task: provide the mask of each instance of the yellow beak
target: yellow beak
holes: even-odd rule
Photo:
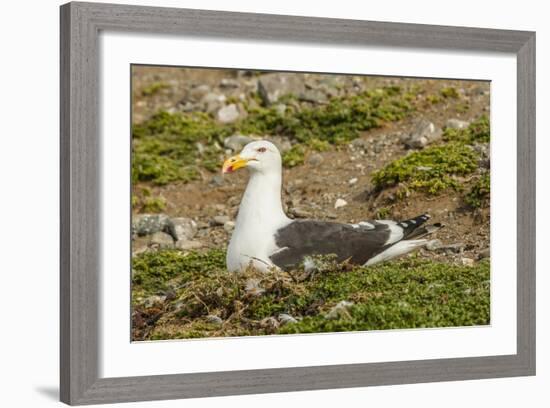
[[[238,155],[231,157],[224,162],[222,169],[222,173],[224,174],[233,172],[238,169],[247,166],[249,159],[244,158],[239,155]]]

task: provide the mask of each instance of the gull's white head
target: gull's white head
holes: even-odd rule
[[[281,172],[282,161],[280,152],[274,144],[268,141],[262,140],[248,143],[239,154],[228,159],[223,163],[222,173],[230,173],[244,167],[248,168],[252,172],[268,173],[271,172]]]

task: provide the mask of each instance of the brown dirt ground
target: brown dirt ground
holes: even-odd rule
[[[448,98],[436,104],[426,101],[417,107],[418,112],[411,117],[364,133],[361,137],[368,153],[349,145],[318,154],[324,157],[320,165],[309,164],[306,156],[306,164],[283,171],[283,200],[288,208],[299,207],[312,218],[348,222],[355,222],[376,218],[377,211],[382,207],[390,208],[388,219],[405,219],[424,213],[430,213],[433,222],[441,222],[446,226],[434,235],[446,244],[465,243],[464,253],[459,255],[422,251],[423,255],[434,258],[458,260],[462,256],[477,258],[480,251],[489,247],[489,208],[475,211],[467,210],[462,202],[461,195],[453,191],[434,197],[416,193],[403,200],[392,202],[391,191],[386,190],[379,194],[371,193],[371,172],[408,153],[399,140],[399,135],[410,130],[415,120],[421,115],[441,127],[450,118],[473,120],[489,110],[489,84],[485,82],[446,80],[432,80],[373,77],[366,82],[374,87],[384,84],[414,81],[426,95],[437,94],[441,88],[452,86],[462,91],[461,99]],[[182,216],[194,218],[202,228],[198,238],[208,247],[219,247],[227,244],[230,235],[221,227],[206,228],[215,215],[228,215],[234,219],[247,179],[247,171],[241,171],[225,176],[221,185],[211,182],[215,175],[204,170],[201,180],[188,183],[174,183],[164,186],[149,186],[153,195],[162,196],[167,202],[165,213],[171,216]],[[140,67],[133,72],[134,95],[133,104],[134,123],[140,122],[159,110],[172,108],[192,84],[203,83],[215,85],[224,77],[235,78],[234,71],[216,70],[211,71],[152,67]],[[169,87],[149,97],[141,96],[140,91],[154,82],[168,83]],[[334,210],[334,204],[337,198],[342,198],[349,202],[347,206]],[[470,106],[466,111],[463,107],[465,99]],[[358,179],[353,185],[348,182],[354,178]],[[375,148],[380,152],[374,153]]]

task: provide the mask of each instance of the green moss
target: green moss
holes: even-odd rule
[[[158,213],[163,212],[166,208],[166,200],[162,197],[148,197],[146,198],[145,198],[142,205],[141,210],[142,211],[146,213]]]
[[[377,189],[394,186],[402,182],[408,189],[423,191],[432,194],[436,194],[448,188],[460,189],[461,185],[456,176],[462,176],[473,173],[478,167],[478,154],[469,146],[456,142],[450,142],[445,144],[431,147],[411,153],[390,163],[383,168],[373,173],[372,180]]]
[[[344,143],[358,137],[360,132],[381,126],[386,122],[400,120],[414,110],[413,105],[404,96],[404,92],[398,87],[385,87],[349,97],[332,99],[328,104],[314,107],[290,103],[284,113],[279,112],[276,107],[262,107],[248,108],[248,116],[235,124],[222,125],[215,121],[210,115],[202,113],[174,113],[160,112],[142,124],[134,125],[132,147],[133,151],[132,176],[133,182],[148,181],[158,184],[164,184],[180,180],[185,182],[196,178],[201,168],[213,171],[218,171],[224,154],[221,147],[225,138],[235,133],[275,136],[283,135],[295,142],[319,151],[325,150],[332,144]],[[304,147],[299,147],[286,154],[285,166],[293,166],[303,163]]]
[[[490,124],[489,119],[485,114],[478,119],[470,124],[466,129],[458,129],[446,128],[443,134],[443,140],[448,141],[456,141],[468,144],[481,143],[489,143],[490,139]]]
[[[153,295],[159,290],[166,289],[171,279],[178,278],[184,281],[194,277],[208,275],[208,273],[225,268],[225,252],[217,249],[204,254],[194,252],[185,254],[181,252],[173,250],[165,250],[154,252],[145,252],[137,256],[132,259],[132,289],[138,291],[145,295]]]
[[[151,96],[156,94],[161,90],[169,88],[169,85],[165,83],[161,82],[156,82],[142,89],[141,94],[142,96],[146,97]]]
[[[377,189],[381,189],[401,185],[396,194],[397,198],[405,198],[412,189],[435,195],[448,189],[462,190],[464,186],[461,177],[474,173],[478,168],[479,155],[471,146],[478,143],[488,143],[490,138],[490,128],[489,119],[485,116],[481,116],[478,120],[474,121],[465,129],[445,129],[442,139],[442,143],[428,147],[422,150],[413,152],[390,163],[372,174],[372,181]]]
[[[163,212],[166,208],[166,199],[161,196],[153,196],[151,189],[145,186],[141,186],[133,188],[132,199],[132,209],[137,212],[152,213],[158,213]]]
[[[427,95],[426,99],[429,103],[433,104],[437,104],[441,102],[441,97],[438,95]]]
[[[333,99],[326,105],[314,108],[303,109],[295,113],[289,122],[288,131],[298,141],[305,142],[314,139],[336,144],[350,141],[358,137],[360,132],[381,126],[385,122],[400,120],[413,111],[413,106],[403,98],[401,89],[397,87],[388,87],[365,92],[359,95],[345,98]]]
[[[189,181],[198,177],[200,167],[213,171],[218,169],[223,156],[223,152],[220,146],[225,138],[232,134],[232,128],[217,124],[210,116],[200,113],[172,114],[165,112],[160,112],[142,124],[134,125],[132,145],[133,152],[132,165],[132,178],[134,182],[143,181],[151,181],[160,185],[179,180]]]
[[[289,274],[282,272],[260,273],[252,270],[238,274],[226,272],[224,265],[224,252],[212,251],[204,254],[192,253],[185,255],[175,251],[162,251],[138,255],[133,261],[132,296],[134,309],[144,311],[143,303],[148,296],[172,290],[174,296],[152,311],[162,315],[142,339],[192,338],[197,337],[323,332],[328,331],[375,330],[398,328],[463,326],[489,324],[489,261],[483,261],[472,267],[453,265],[414,258],[405,259],[367,268],[333,263],[327,256],[320,260],[320,272],[306,279],[297,279],[303,272],[298,270]],[[326,317],[331,308],[343,300],[354,303],[347,316],[332,320]],[[280,313],[287,313],[298,319],[298,323],[279,325],[277,318]],[[262,290],[260,294],[251,294],[246,288],[253,279]],[[218,316],[224,324],[215,324],[207,319],[212,315]]]
[[[320,140],[316,138],[313,138],[307,141],[307,143],[308,147],[316,151],[321,152],[327,151],[330,149],[331,145],[326,141]]]
[[[459,98],[459,94],[455,87],[445,87],[440,90],[440,94],[445,98],[451,98],[455,99]]]
[[[326,105],[311,107],[301,107],[289,106],[283,114],[279,113],[275,107],[267,108],[260,107],[249,112],[249,116],[238,126],[241,133],[250,134],[284,135],[299,142],[318,144],[322,142],[334,144],[346,142],[358,137],[360,131],[364,131],[381,126],[384,122],[399,120],[412,110],[412,106],[401,97],[394,96],[395,90],[390,87],[390,91],[383,89],[347,98],[333,99]]]
[[[387,219],[390,214],[391,210],[389,208],[385,207],[380,207],[376,212],[376,219],[382,220]]]
[[[487,172],[477,179],[471,187],[469,192],[466,194],[465,199],[466,204],[473,208],[480,208],[485,207],[489,204],[490,196],[490,177]]]
[[[455,106],[455,110],[459,113],[465,113],[470,110],[470,104],[467,102],[463,102],[465,103],[457,103]]]
[[[299,165],[303,164],[305,159],[305,149],[301,144],[294,145],[290,150],[282,154],[283,165],[290,168]]]
[[[279,333],[306,333],[363,330],[376,330],[406,328],[481,325],[489,324],[489,275],[489,262],[478,263],[474,268],[417,260],[405,260],[368,268],[359,268],[348,273],[329,274],[317,283],[314,293],[315,299],[323,299],[327,305],[334,305],[342,300],[352,301],[354,305],[349,308],[349,317],[332,320],[326,318],[326,312],[304,317],[300,322],[283,326]]]

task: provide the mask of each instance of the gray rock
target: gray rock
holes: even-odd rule
[[[450,254],[455,253],[461,253],[464,249],[466,244],[462,243],[448,244],[443,244],[441,240],[437,239],[433,239],[426,244],[425,249],[432,251],[445,252]]]
[[[437,239],[432,239],[434,240],[430,240],[425,246],[426,249],[430,251],[434,251],[442,247],[443,245],[441,240]]]
[[[311,217],[312,214],[306,209],[305,209],[301,207],[292,207],[289,211],[290,214],[297,218],[307,218]]]
[[[348,203],[344,199],[338,198],[335,203],[334,205],[334,209],[337,209],[346,206]]]
[[[327,95],[322,91],[317,89],[308,89],[298,95],[300,100],[312,103],[318,104],[322,104],[327,103],[328,99]]]
[[[274,143],[281,153],[284,153],[290,150],[292,147],[290,140],[284,137],[276,136],[274,136],[269,138],[270,142]]]
[[[143,302],[143,307],[148,308],[152,307],[157,304],[161,304],[165,302],[166,298],[166,296],[154,295],[153,296],[147,297]]]
[[[490,159],[480,159],[478,162],[478,166],[481,168],[486,169],[490,169]]]
[[[317,153],[312,153],[307,159],[308,164],[315,166],[321,165],[320,164],[324,161],[323,156]]]
[[[223,324],[223,320],[219,317],[214,315],[209,315],[205,318],[207,322],[212,324],[219,325]]]
[[[483,157],[486,158],[490,158],[490,151],[489,144],[487,143],[478,143],[473,146],[473,149]]]
[[[419,149],[423,148],[429,144],[434,142],[441,138],[442,134],[442,130],[434,125],[433,123],[424,119],[422,119],[416,123],[411,133],[402,136],[401,140],[406,146],[410,148]]]
[[[205,111],[209,113],[213,113],[216,112],[223,106],[226,99],[225,95],[213,93],[214,92],[208,92],[201,100],[201,102]]]
[[[454,243],[456,244],[451,244],[445,245],[440,248],[440,250],[443,250],[449,253],[460,253],[464,250],[465,244],[463,243]]]
[[[235,227],[235,222],[233,221],[229,221],[225,222],[223,226],[224,226],[224,230],[229,233],[233,231]]]
[[[163,231],[165,228],[169,219],[168,215],[162,214],[139,214],[132,217],[132,234],[134,235],[141,236],[150,235],[160,231]]]
[[[289,323],[297,323],[298,321],[297,319],[290,315],[285,313],[282,313],[278,315],[278,320],[280,321],[281,325]]]
[[[155,232],[151,237],[150,246],[155,247],[162,249],[169,248],[173,248],[174,246],[174,241],[171,235],[168,234],[164,232]]]
[[[276,103],[279,99],[281,97],[285,95],[292,94],[297,96],[306,91],[302,76],[294,74],[278,73],[271,73],[269,74],[265,74],[260,77],[258,81],[258,92],[264,104],[269,105]]]
[[[349,309],[352,305],[353,307],[353,302],[343,300],[333,307],[325,317],[327,319],[332,319],[330,320],[337,319],[346,318],[350,317],[349,313]]]
[[[224,147],[228,148],[235,152],[241,151],[244,146],[249,143],[254,141],[255,139],[249,136],[241,135],[242,134],[237,134],[229,137],[224,140]]]
[[[167,223],[165,231],[171,235],[175,241],[182,240],[190,240],[196,235],[197,231],[197,225],[195,221],[189,218],[181,217],[171,218]]]
[[[209,86],[205,84],[202,84],[191,89],[188,94],[188,98],[189,100],[197,102],[202,100],[211,90]]]
[[[469,122],[453,118],[450,119],[446,121],[446,128],[457,129],[464,129],[468,127],[470,123]]]
[[[215,226],[223,226],[226,222],[230,221],[230,218],[228,216],[224,215],[219,215],[217,216],[216,216],[212,219],[211,224]]]
[[[200,104],[188,102],[180,102],[177,107],[180,111],[185,112],[199,111],[203,109],[203,106]]]
[[[472,267],[474,266],[474,259],[463,257],[465,258],[461,258],[461,264],[465,266]]]
[[[486,248],[486,249],[480,251],[478,255],[478,259],[482,260],[480,259],[490,258],[490,248]]]
[[[241,116],[241,113],[238,108],[236,104],[231,104],[221,108],[217,113],[216,118],[219,122],[224,124],[236,122]]]
[[[465,247],[465,243],[454,243],[456,244],[451,244],[443,245],[436,250],[441,251],[442,251],[448,254],[456,253],[454,254],[462,253]]]
[[[220,82],[220,88],[239,88],[240,84],[236,79],[228,78],[223,78]]]
[[[180,240],[175,243],[175,247],[180,250],[184,251],[188,250],[192,250],[201,248],[204,246],[202,242],[194,240]]]

